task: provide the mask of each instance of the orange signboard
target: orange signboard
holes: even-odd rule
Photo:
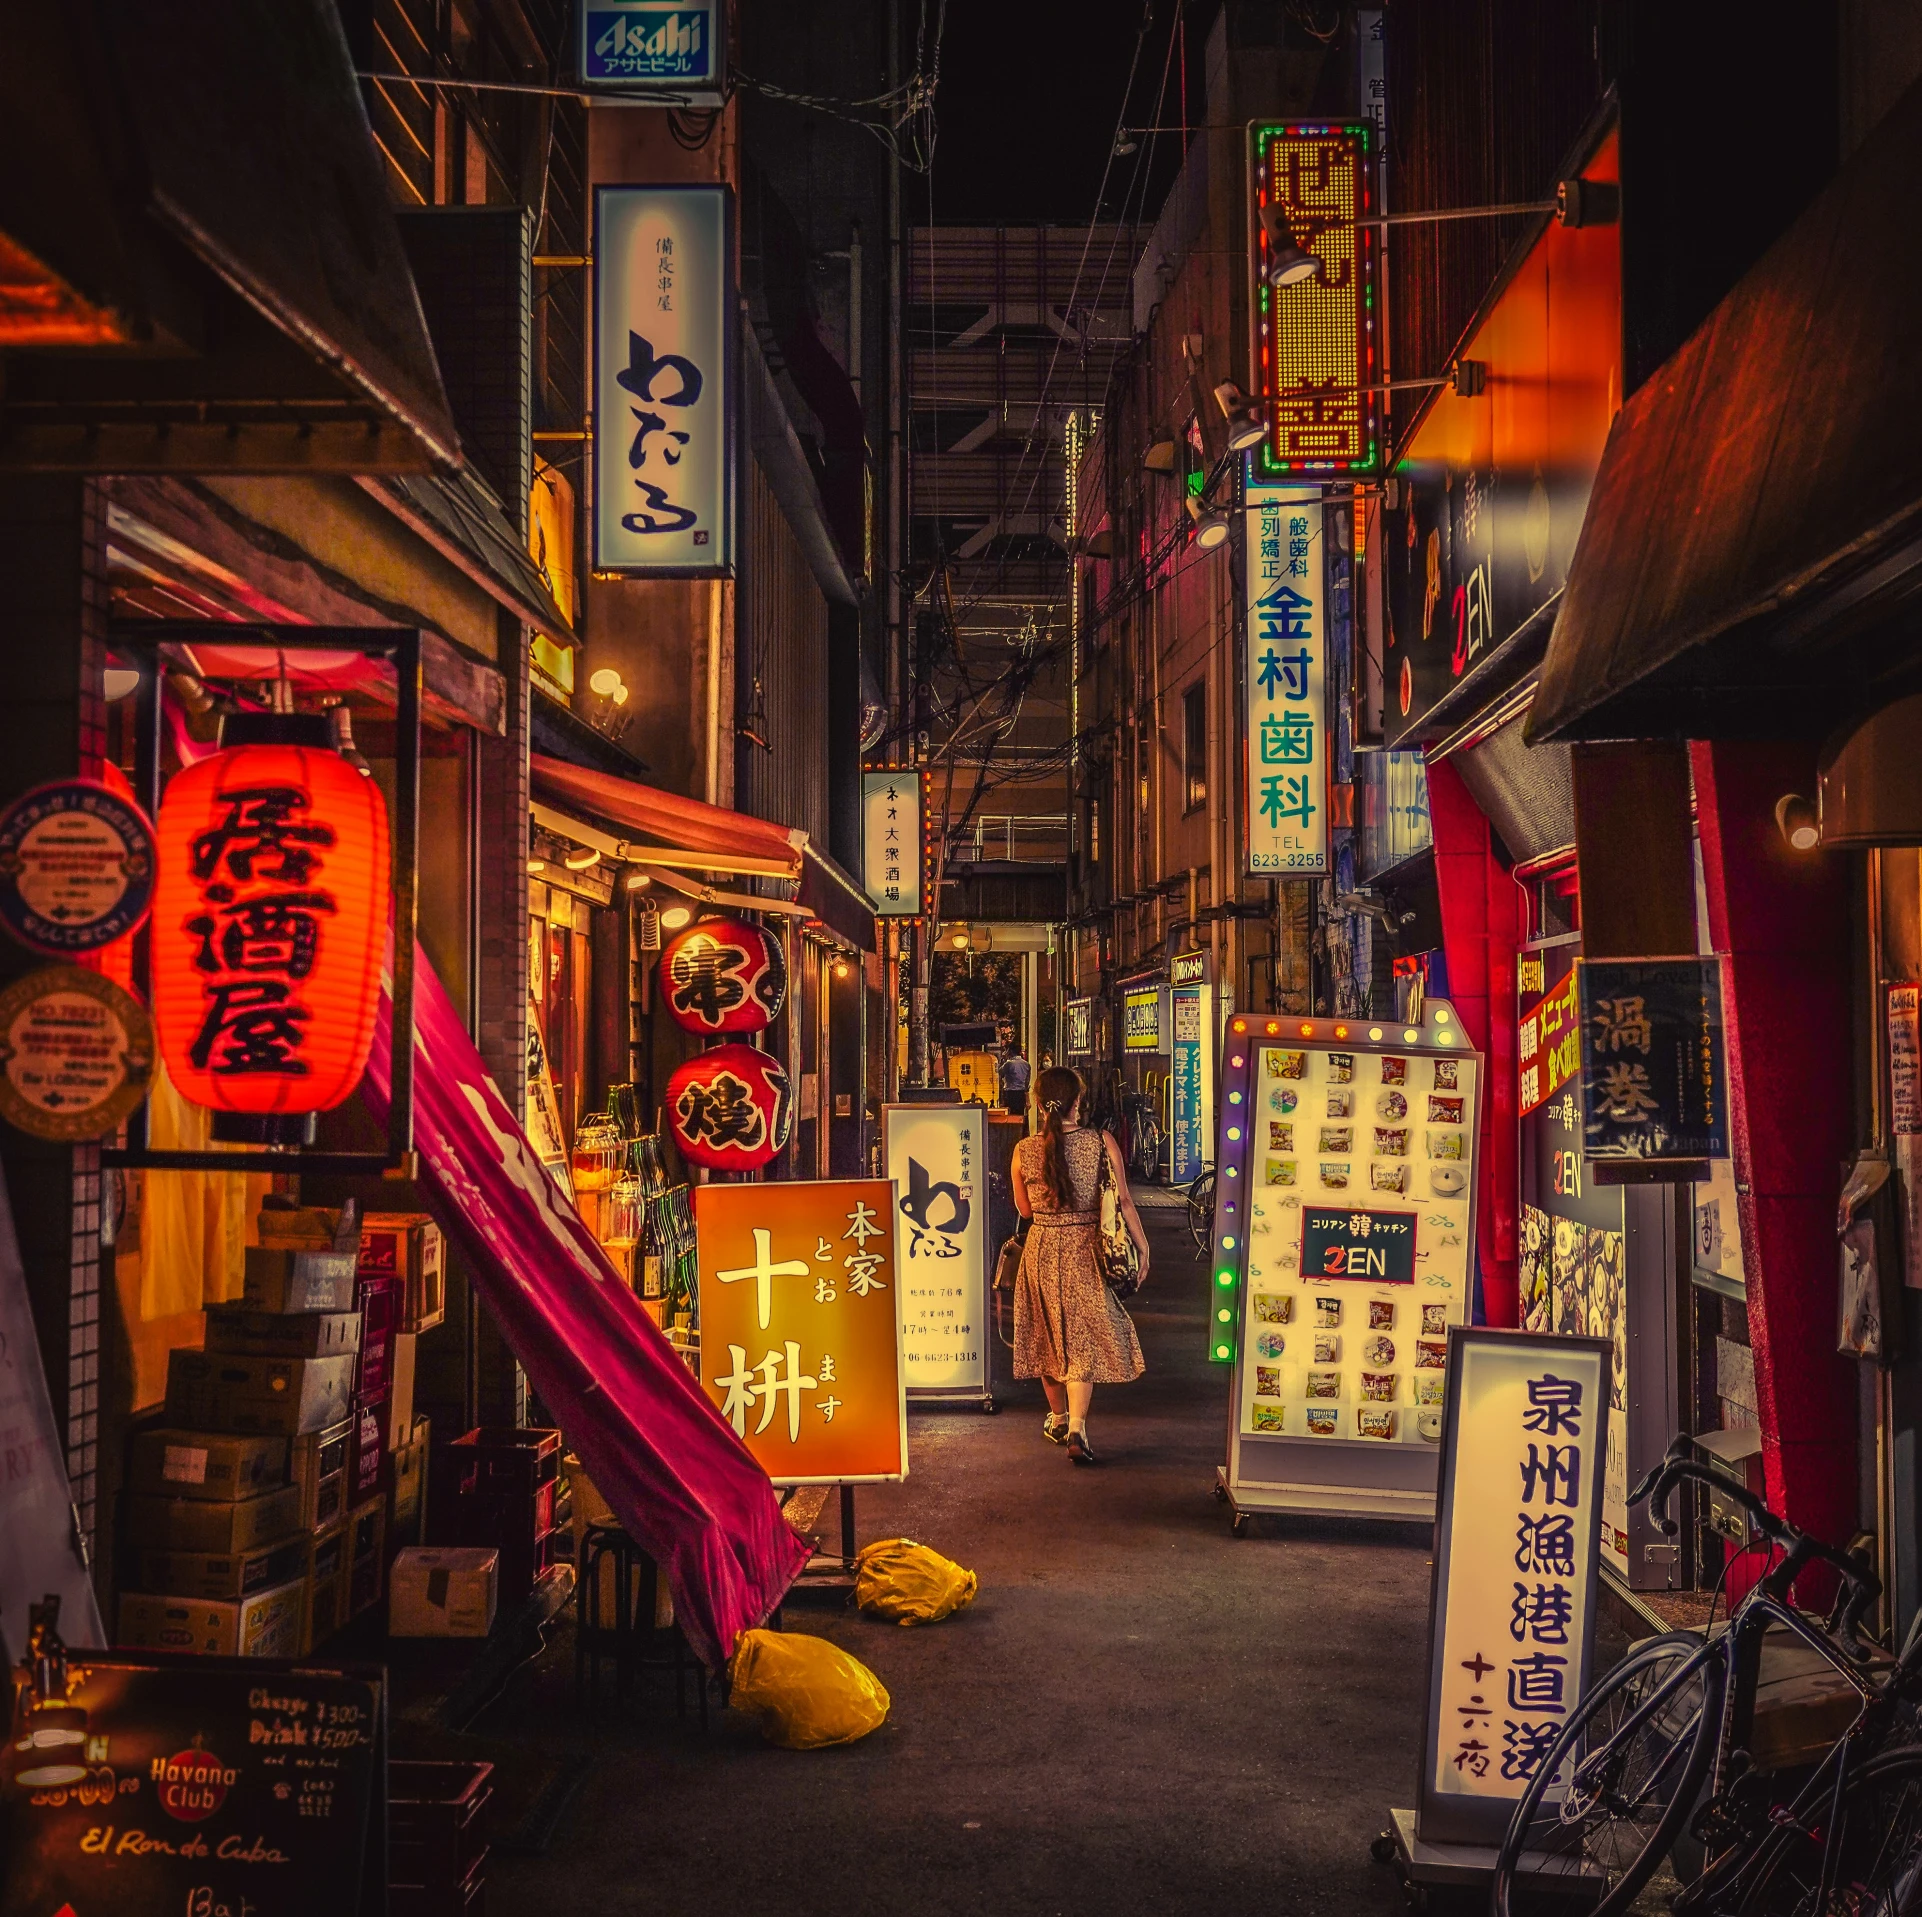
[[[699,1186],[695,1191],[702,1385],[776,1484],[865,1482],[905,1478],[907,1471],[905,1399],[891,1180],[838,1180]]]

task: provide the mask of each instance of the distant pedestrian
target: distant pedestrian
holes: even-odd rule
[[[1009,1046],[1000,1066],[999,1080],[1004,1109],[1008,1112],[1025,1118],[1032,1069],[1019,1044]]]
[[[1043,1129],[1015,1146],[1012,1185],[1017,1211],[1033,1220],[1014,1287],[1014,1375],[1040,1379],[1050,1407],[1043,1433],[1052,1443],[1065,1444],[1077,1465],[1096,1462],[1086,1425],[1095,1384],[1132,1381],[1144,1368],[1133,1322],[1101,1277],[1096,1255],[1101,1161],[1105,1152],[1112,1167],[1125,1225],[1140,1254],[1142,1281],[1146,1280],[1150,1253],[1118,1147],[1105,1131],[1085,1129],[1078,1123],[1083,1087],[1078,1074],[1064,1066],[1043,1070],[1036,1084]]]

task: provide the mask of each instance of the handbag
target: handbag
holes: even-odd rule
[[[991,1288],[991,1302],[996,1335],[1008,1349],[1013,1350],[1014,1290],[1025,1242],[1018,1227],[1016,1232],[1005,1241],[998,1256]]]
[[[1104,1283],[1118,1300],[1124,1300],[1137,1291],[1141,1283],[1140,1253],[1121,1213],[1118,1189],[1105,1134],[1103,1134],[1099,1186],[1096,1264]]]

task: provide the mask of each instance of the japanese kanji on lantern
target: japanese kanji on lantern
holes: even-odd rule
[[[849,1180],[701,1186],[695,1190],[702,1385],[775,1483],[884,1481],[907,1475],[905,1400],[892,1180]]]
[[[786,1145],[792,1128],[793,1106],[791,1083],[776,1057],[746,1045],[730,1044],[709,1049],[684,1062],[668,1079],[665,1102],[669,1127],[684,1159],[690,1164],[718,1170],[756,1170],[768,1165]]]
[[[159,868],[153,915],[152,997],[159,1044],[169,1075],[185,1098],[216,1111],[215,1137],[295,1143],[305,1115],[339,1106],[360,1084],[372,1042],[389,921],[390,849],[387,809],[378,787],[333,750],[321,715],[240,714],[226,720],[221,750],[172,777],[156,822]]]
[[[1428,1697],[1415,1830],[1425,1843],[1499,1844],[1516,1803],[1587,1687],[1595,1605],[1603,1457],[1610,1390],[1611,1345],[1607,1340],[1458,1327],[1449,1333],[1438,1546],[1434,1558]]]
[[[704,919],[674,936],[662,950],[659,966],[660,996],[669,1015],[681,1028],[708,1036],[763,1031],[779,1013],[787,991],[787,963],[781,940],[771,931],[733,916]]]

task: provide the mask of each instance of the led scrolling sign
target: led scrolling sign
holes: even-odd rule
[[[1251,311],[1254,316],[1254,381],[1271,425],[1267,441],[1252,456],[1256,478],[1336,478],[1375,475],[1382,468],[1383,426],[1378,331],[1378,245],[1375,201],[1375,136],[1367,123],[1257,124],[1250,127]],[[1321,262],[1314,276],[1279,288],[1268,283],[1273,251],[1291,235],[1295,246]]]

